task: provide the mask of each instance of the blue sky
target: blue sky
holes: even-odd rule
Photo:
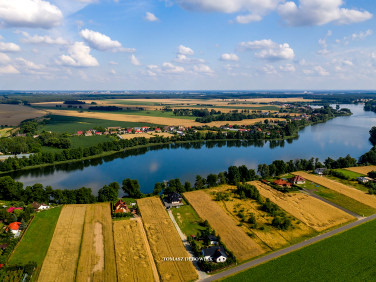
[[[376,3],[372,0],[262,0],[53,0],[0,0],[0,89],[29,90],[185,90],[195,89],[204,90],[233,90],[288,89],[294,90],[343,89],[376,89],[376,58],[375,21]]]

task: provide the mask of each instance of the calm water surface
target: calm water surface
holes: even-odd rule
[[[193,181],[197,174],[204,176],[210,173],[217,173],[225,170],[232,165],[246,165],[250,168],[256,168],[259,163],[270,163],[274,160],[281,159],[286,161],[292,159],[317,157],[322,161],[328,157],[335,158],[349,154],[356,159],[372,147],[368,140],[370,128],[376,125],[376,114],[372,112],[365,112],[362,105],[344,105],[344,107],[350,108],[353,113],[351,117],[339,117],[322,124],[310,126],[299,132],[299,139],[281,142],[268,142],[251,145],[244,142],[219,142],[197,143],[193,145],[186,144],[176,146],[172,145],[152,148],[119,154],[105,158],[65,165],[56,166],[11,174],[11,176],[27,185],[38,183],[51,186],[56,189],[73,189],[83,187],[91,187],[95,193],[104,185],[114,181],[121,182],[124,178],[138,179],[142,192],[147,193],[152,191],[155,183],[179,177],[183,181]]]

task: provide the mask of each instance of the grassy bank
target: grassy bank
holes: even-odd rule
[[[187,236],[194,235],[196,236],[198,232],[205,229],[206,228],[201,225],[202,220],[198,215],[194,209],[189,205],[185,205],[178,208],[172,208],[172,212],[176,221],[183,233]]]

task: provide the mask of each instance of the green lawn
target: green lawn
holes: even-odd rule
[[[103,135],[97,135],[99,136],[93,135],[95,136],[73,136],[69,138],[71,140],[72,144],[72,148],[74,148],[83,147],[81,148],[89,147],[102,143],[109,141],[113,141],[114,139],[114,137]]]
[[[363,176],[365,175],[358,173],[348,170],[344,169],[334,169],[334,170],[342,173],[346,176],[350,177],[351,179]]]
[[[78,131],[83,131],[93,129],[96,127],[114,127],[118,126],[126,128],[131,127],[136,127],[147,126],[154,127],[158,125],[148,123],[128,122],[107,120],[99,119],[87,118],[64,116],[56,115],[52,115],[50,120],[48,124],[44,125],[40,130],[65,133],[63,132],[74,133]]]
[[[342,233],[286,255],[238,274],[225,279],[225,281],[256,281],[271,282],[279,281],[290,282],[305,281],[309,282],[322,281],[375,281],[376,273],[375,261],[376,253],[375,235],[376,233],[376,220],[369,222]]]
[[[362,216],[368,216],[376,213],[376,209],[375,209],[355,200],[337,192],[317,184],[310,181],[306,181],[306,183],[298,186],[304,188],[311,190],[316,194],[336,204],[345,208]]]
[[[183,205],[185,206],[181,206],[178,208],[172,208],[172,212],[175,218],[175,219],[183,233],[188,236],[193,235],[197,235],[198,232],[205,229],[204,227],[199,224],[203,221],[202,220],[190,205]]]
[[[57,222],[61,211],[61,207],[55,207],[55,208],[37,213],[31,224],[20,242],[14,252],[10,259],[9,264],[24,264],[30,261],[35,261],[39,268],[42,264],[45,257],[51,241],[55,228]]]

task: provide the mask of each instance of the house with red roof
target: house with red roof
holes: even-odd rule
[[[12,222],[14,223],[10,223],[6,229],[7,232],[9,228],[10,229],[12,233],[13,233],[15,237],[18,237],[19,236],[21,232],[20,228],[21,222]]]
[[[123,202],[120,198],[114,205],[114,213],[126,213],[130,212],[130,210],[125,202]]]
[[[282,179],[276,179],[278,180],[274,180],[273,183],[279,186],[284,187],[291,187],[292,184]]]
[[[160,128],[156,128],[155,131],[156,132],[161,132],[161,129]]]
[[[77,135],[83,135],[83,131],[77,131]]]

